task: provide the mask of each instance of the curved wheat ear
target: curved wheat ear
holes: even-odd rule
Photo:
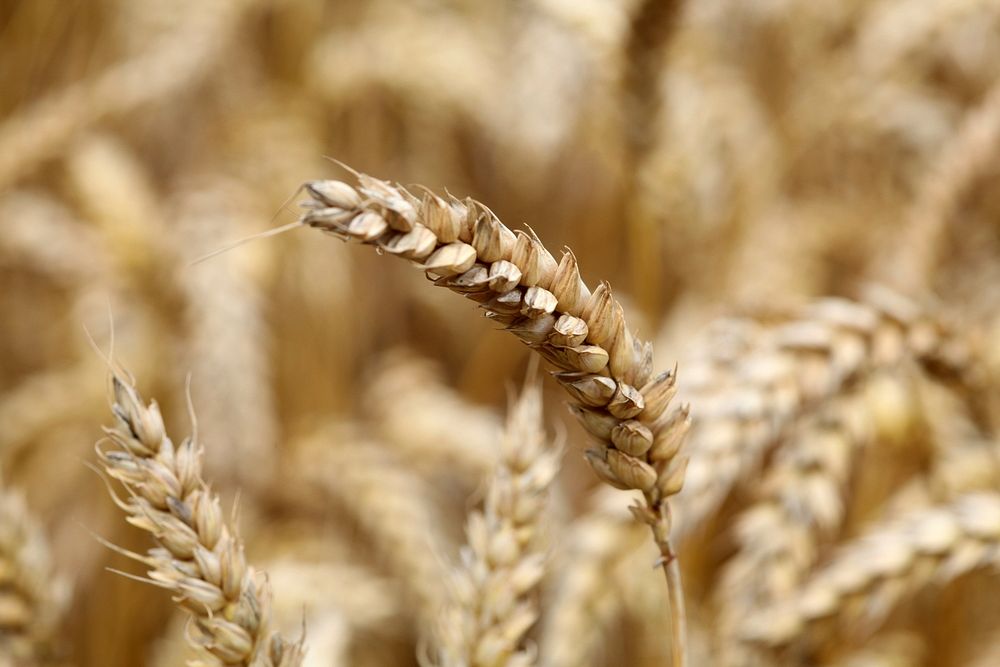
[[[791,597],[747,619],[742,631],[746,638],[774,647],[781,647],[791,642],[811,625],[832,617],[849,618],[861,624],[862,630],[867,630],[878,624],[899,600],[929,585],[945,583],[972,570],[1000,565],[1000,493],[976,493],[963,496],[950,505],[919,510],[875,527],[868,535],[848,544],[832,562],[816,574]]]
[[[23,665],[28,666],[49,664],[55,650],[55,631],[67,599],[65,581],[54,578],[48,545],[41,528],[29,511],[22,496],[12,491],[0,492],[0,627],[0,664]]]
[[[127,554],[150,567],[149,581],[172,592],[179,606],[191,614],[187,640],[204,654],[205,665],[244,665],[250,667],[299,667],[305,654],[301,641],[293,644],[269,630],[271,593],[266,583],[257,583],[254,571],[246,562],[242,542],[234,527],[224,522],[218,496],[211,492],[201,474],[203,449],[189,437],[176,447],[167,434],[156,402],[146,405],[134,387],[116,374],[111,377],[112,409],[116,419],[115,426],[104,428],[111,447],[97,451],[106,473],[122,483],[129,493],[126,499],[113,498],[128,515],[127,522],[153,534],[158,546],[145,554]]]
[[[436,283],[480,303],[488,315],[560,369],[554,375],[574,400],[572,410],[597,443],[585,455],[598,477],[615,488],[642,490],[646,504],[633,506],[633,515],[651,527],[667,573],[673,608],[680,610],[679,575],[669,540],[671,520],[668,498],[680,492],[688,460],[678,454],[689,423],[687,408],[666,412],[675,391],[675,371],[668,371],[653,377],[652,346],[635,338],[626,324],[623,310],[606,282],[591,291],[581,278],[575,256],[567,250],[558,262],[531,231],[514,233],[502,224],[485,206],[472,200],[443,199],[427,191],[419,198],[401,187],[358,173],[358,187],[339,181],[313,181],[303,185],[309,196],[300,222],[343,239],[359,241],[416,263]],[[676,664],[682,664],[684,658],[678,654]],[[682,623],[683,613],[673,615]]]
[[[546,515],[548,489],[559,468],[559,448],[548,448],[542,422],[541,392],[537,382],[530,376],[520,397],[510,409],[501,446],[501,457],[495,469],[483,510],[470,514],[466,528],[468,543],[461,553],[462,562],[452,578],[451,604],[439,618],[440,655],[438,663],[446,667],[520,667],[535,664],[534,656],[523,647],[524,635],[538,618],[537,589],[545,570],[546,557],[542,542],[543,522]]]

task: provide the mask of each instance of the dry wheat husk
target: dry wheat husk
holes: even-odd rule
[[[559,470],[560,446],[550,446],[542,424],[541,390],[531,372],[520,395],[509,409],[506,425],[500,445],[500,457],[492,475],[483,509],[470,514],[466,527],[468,542],[461,551],[461,561],[449,579],[450,603],[439,618],[437,635],[440,650],[434,663],[447,667],[512,667],[534,665],[536,656],[525,646],[525,636],[538,617],[538,589],[547,565],[544,535],[549,487]]]
[[[271,630],[271,591],[246,562],[242,542],[233,525],[224,521],[218,497],[211,492],[201,474],[202,449],[192,437],[175,446],[167,435],[157,403],[145,404],[133,386],[116,372],[111,377],[111,407],[116,419],[114,426],[105,429],[107,436],[97,450],[104,472],[124,485],[129,494],[123,499],[111,492],[116,504],[128,514],[127,522],[151,533],[158,544],[144,555],[133,553],[126,554],[150,567],[148,582],[174,592],[177,604],[191,615],[186,638],[200,653],[199,665],[244,665],[256,667],[298,667],[303,659],[303,643],[291,643]]]
[[[56,632],[59,621],[68,600],[68,583],[55,575],[46,538],[36,518],[31,515],[22,496],[14,491],[4,490],[0,493],[0,664],[24,667],[39,667],[57,664],[60,642]]]
[[[812,576],[802,588],[790,597],[746,620],[742,631],[747,638],[772,647],[781,647],[802,637],[809,627],[828,619],[851,622],[854,632],[864,634],[876,627],[901,600],[924,588],[943,585],[967,572],[1000,566],[1000,494],[983,492],[964,495],[950,504],[917,510],[872,528],[868,534],[845,545],[832,561]]]

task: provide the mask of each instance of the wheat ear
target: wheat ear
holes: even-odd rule
[[[541,391],[536,380],[530,375],[520,397],[510,408],[501,444],[501,457],[494,471],[483,510],[470,513],[466,528],[468,543],[461,552],[461,564],[452,577],[451,603],[440,618],[441,649],[438,663],[445,667],[519,667],[535,664],[534,655],[523,647],[525,634],[538,618],[537,589],[545,570],[546,556],[542,542],[543,522],[546,515],[548,489],[559,468],[559,448],[548,447],[542,423]]]
[[[0,665],[20,665],[26,667],[49,664],[54,655],[56,647],[55,631],[67,599],[65,582],[54,577],[47,540],[35,519],[30,513],[22,496],[12,491],[2,491],[0,495]]]
[[[872,289],[864,303],[832,298],[818,300],[787,316],[755,321],[747,319],[721,320],[706,340],[706,355],[687,361],[684,389],[696,415],[687,447],[691,457],[684,494],[678,498],[675,537],[681,539],[711,515],[734,489],[757,472],[766,454],[788,433],[788,428],[877,369],[892,369],[909,360],[916,360],[932,375],[955,379],[965,387],[976,382],[971,376],[973,350],[942,323],[909,300],[887,290]]]
[[[791,597],[761,611],[745,623],[743,633],[749,639],[774,647],[783,647],[798,637],[811,625],[831,617],[851,618],[861,623],[863,631],[872,628],[903,598],[930,584],[942,584],[972,570],[1000,565],[1000,493],[973,493],[961,497],[952,504],[917,510],[873,528],[869,534],[848,544],[832,562],[817,573]]]
[[[203,450],[192,437],[175,446],[166,433],[157,403],[145,404],[135,388],[116,372],[111,379],[112,410],[116,424],[105,429],[107,447],[97,446],[99,459],[108,475],[124,484],[128,498],[111,497],[128,516],[126,521],[152,534],[157,544],[144,555],[127,554],[150,567],[149,581],[174,593],[178,605],[192,615],[187,640],[205,656],[202,665],[245,665],[251,667],[299,667],[305,654],[302,643],[291,643],[269,629],[271,594],[268,584],[259,582],[245,558],[243,544],[235,527],[224,521],[218,496],[211,492],[201,473]]]
[[[300,222],[346,240],[356,240],[417,263],[434,282],[480,303],[488,315],[560,369],[554,375],[573,398],[572,411],[598,443],[586,452],[587,460],[600,479],[617,488],[642,490],[645,502],[631,507],[635,517],[650,526],[660,553],[673,608],[675,667],[683,666],[683,601],[677,563],[669,539],[671,517],[668,499],[682,488],[687,459],[678,455],[689,421],[686,408],[666,413],[675,391],[675,373],[671,370],[652,377],[652,346],[636,339],[626,325],[623,309],[613,297],[608,283],[602,283],[592,292],[582,280],[575,256],[567,250],[557,262],[532,232],[511,232],[483,205],[472,200],[443,199],[427,191],[419,198],[404,189],[360,173],[357,188],[341,181],[315,181],[304,184],[309,196]]]

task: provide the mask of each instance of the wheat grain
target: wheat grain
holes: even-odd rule
[[[97,447],[100,461],[107,474],[122,483],[130,493],[125,500],[112,496],[128,516],[126,521],[152,534],[158,544],[145,555],[128,554],[151,568],[148,581],[175,593],[178,605],[192,615],[187,640],[203,653],[203,664],[294,667],[302,663],[303,649],[301,642],[294,644],[269,630],[271,595],[268,584],[257,582],[254,571],[246,562],[242,542],[234,527],[224,522],[218,497],[210,491],[201,474],[202,452],[200,445],[189,437],[177,446],[168,438],[157,403],[145,404],[134,387],[116,372],[111,379],[111,406],[116,424],[106,429],[108,448]]]
[[[675,390],[675,374],[672,370],[653,377],[652,347],[636,338],[627,327],[623,311],[605,282],[591,292],[580,276],[575,256],[567,250],[558,263],[532,233],[510,231],[484,206],[474,201],[445,200],[427,191],[421,199],[401,188],[359,173],[358,188],[339,181],[318,181],[305,184],[309,197],[301,223],[343,238],[371,244],[383,251],[417,262],[436,283],[480,303],[489,317],[506,328],[561,370],[554,375],[575,401],[574,413],[599,444],[586,452],[586,459],[600,479],[617,488],[642,490],[646,504],[632,506],[635,517],[650,526],[661,553],[676,623],[674,643],[677,667],[683,664],[683,615],[678,570],[669,540],[671,520],[667,499],[681,490],[687,458],[678,455],[689,421],[685,409],[666,412]]]
[[[847,544],[833,561],[818,572],[794,595],[759,613],[744,624],[743,632],[747,638],[772,646],[782,646],[801,636],[808,626],[832,617],[854,620],[859,632],[870,632],[900,600],[927,586],[944,584],[972,570],[1000,566],[1000,495],[992,492],[964,495],[949,505],[919,510],[873,528],[867,535]]]
[[[500,457],[491,480],[483,510],[470,513],[466,528],[468,543],[461,551],[461,562],[450,580],[451,601],[439,619],[440,652],[436,663],[448,667],[515,667],[535,664],[534,656],[524,647],[525,635],[538,617],[538,587],[544,573],[547,559],[542,538],[547,506],[548,488],[559,469],[559,448],[548,445],[542,422],[541,391],[534,376],[530,373],[521,394],[509,410],[500,450]]]

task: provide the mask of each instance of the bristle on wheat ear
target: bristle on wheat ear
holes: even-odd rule
[[[586,453],[586,459],[599,478],[615,488],[642,491],[646,504],[632,507],[634,516],[651,527],[667,574],[672,606],[679,612],[682,605],[678,571],[669,539],[671,518],[667,499],[681,490],[687,459],[678,453],[689,424],[687,408],[666,412],[675,391],[675,369],[653,376],[652,346],[633,336],[626,323],[622,307],[614,298],[607,282],[592,290],[582,280],[575,255],[567,249],[557,261],[531,230],[512,232],[485,206],[473,200],[445,199],[426,191],[419,198],[402,187],[359,173],[357,187],[337,180],[312,181],[303,185],[309,198],[303,203],[302,223],[346,240],[355,240],[414,262],[436,285],[446,287],[480,304],[488,317],[502,325],[557,368],[554,376],[573,398],[572,411],[597,442]],[[675,651],[682,651],[682,638],[675,632]],[[684,664],[683,655],[675,654],[675,666]],[[673,614],[682,626],[683,613]]]
[[[304,655],[302,643],[291,643],[269,630],[271,593],[265,581],[260,583],[245,558],[243,544],[234,526],[225,523],[217,495],[211,492],[201,473],[203,449],[189,437],[176,447],[167,434],[156,402],[145,404],[135,388],[116,374],[111,377],[111,409],[117,421],[105,430],[110,447],[97,446],[101,464],[109,476],[121,482],[128,491],[127,499],[113,498],[128,515],[127,522],[151,533],[158,544],[144,555],[127,553],[149,567],[149,581],[173,592],[178,605],[191,614],[187,640],[204,654],[205,665],[244,665],[250,667],[299,667]]]

